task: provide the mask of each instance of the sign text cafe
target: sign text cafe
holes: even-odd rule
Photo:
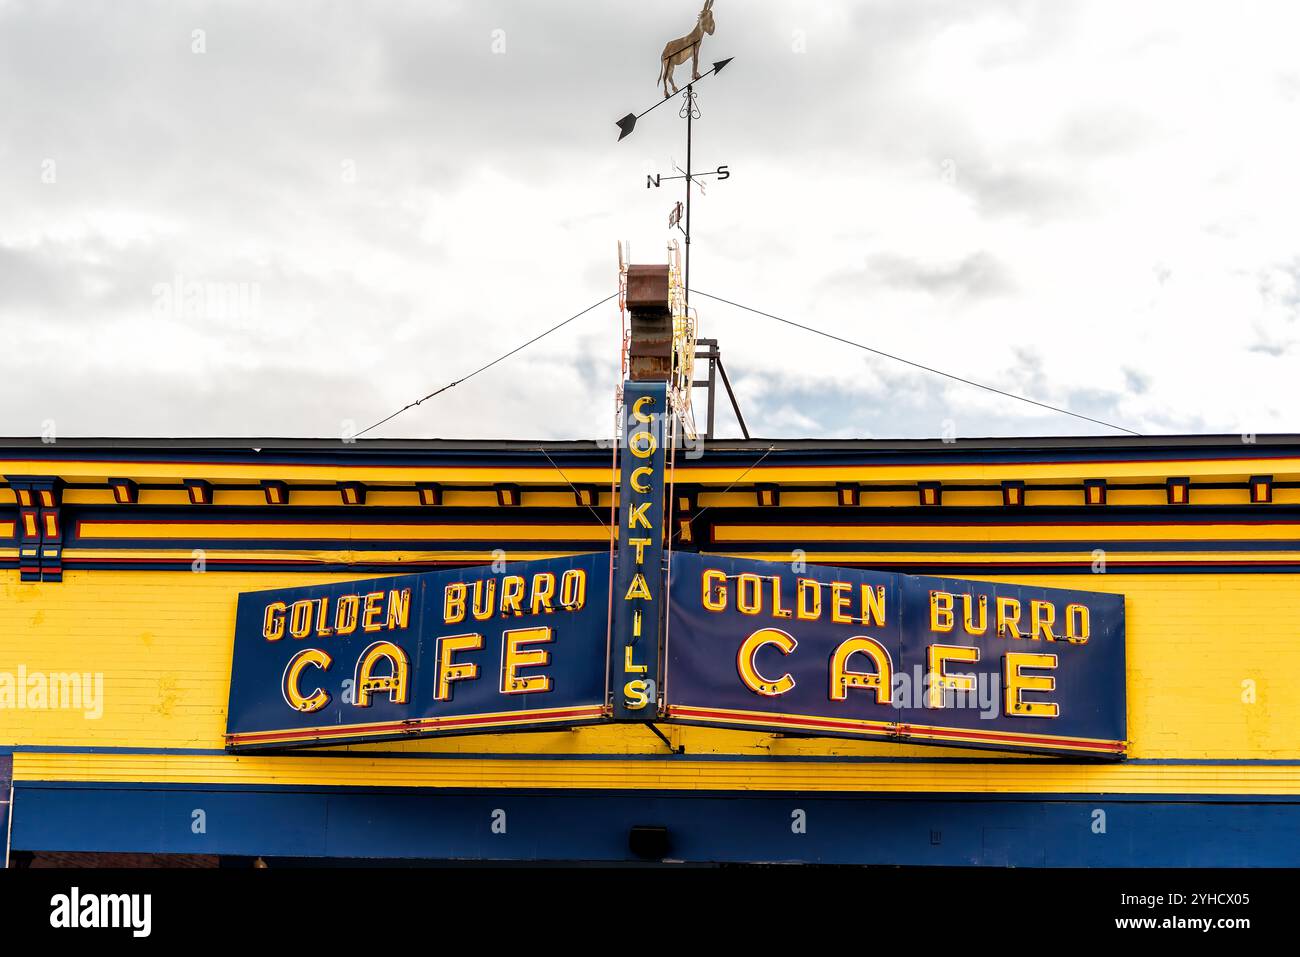
[[[625,383],[617,542],[612,564],[608,552],[510,564],[503,572],[474,568],[241,594],[238,605],[227,731],[228,748],[241,750],[582,725],[609,721],[672,722],[739,729],[1118,759],[1126,750],[1124,597],[1053,588],[912,576],[842,567],[797,566],[675,550],[665,562],[665,382]]]

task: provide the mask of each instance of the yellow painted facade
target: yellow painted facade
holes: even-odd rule
[[[1177,446],[1156,461],[1105,449],[1085,461],[1054,460],[1050,449],[1020,461],[947,461],[949,449],[931,449],[910,465],[833,452],[836,465],[787,464],[761,447],[742,450],[748,465],[679,460],[674,479],[707,551],[784,562],[797,550],[805,562],[922,569],[931,574],[1123,594],[1126,598],[1129,759],[1108,765],[987,752],[662,725],[679,754],[674,754],[644,726],[624,725],[362,745],[285,755],[224,753],[224,732],[237,595],[242,592],[377,577],[444,562],[490,562],[497,542],[508,542],[512,561],[606,549],[614,493],[601,458],[519,465],[531,449],[511,450],[509,465],[375,464],[380,454],[319,464],[203,455],[50,458],[21,450],[0,461],[0,475],[57,477],[65,518],[62,580],[21,581],[17,567],[0,571],[0,672],[103,675],[102,715],[90,717],[77,708],[0,707],[0,749],[13,749],[15,781],[408,787],[983,793],[1300,795],[1300,699],[1287,684],[1300,670],[1300,534],[1291,506],[1300,504],[1300,454],[1236,449],[1217,458]],[[340,509],[340,483],[374,483],[363,506]],[[0,562],[16,563],[15,523],[0,526]],[[210,482],[216,503],[191,505],[183,481]],[[271,504],[258,486],[269,479],[291,487],[290,505]],[[417,484],[446,483],[439,506],[421,510]],[[109,482],[116,477],[137,484],[138,503],[118,504]],[[942,504],[917,510],[921,482],[943,484]],[[780,507],[756,508],[759,482],[781,486]],[[1085,481],[1110,483],[1105,505],[1085,507]],[[1190,481],[1190,504],[1167,505],[1165,484]],[[1003,508],[1003,482],[1023,483],[1024,506]],[[516,507],[497,507],[499,482],[523,490]],[[1252,477],[1269,476],[1268,503],[1252,503]],[[859,505],[838,509],[840,484],[855,483]],[[588,483],[593,508],[575,506],[576,482]],[[0,487],[0,505],[22,511],[17,491]],[[206,571],[188,570],[200,540]]]
[[[969,577],[1119,593],[1127,595],[1130,761],[1115,766],[1022,760],[949,749],[780,737],[677,726],[668,731],[686,754],[674,757],[642,726],[604,726],[557,732],[457,737],[445,740],[354,746],[349,751],[407,752],[409,757],[342,760],[330,757],[173,753],[180,749],[221,750],[237,593],[374,576],[301,573],[67,571],[63,583],[21,583],[9,572],[0,588],[0,661],[10,670],[22,664],[29,673],[103,673],[103,714],[95,719],[73,709],[0,710],[0,745],[14,745],[17,780],[210,782],[256,784],[363,784],[381,786],[935,791],[1300,794],[1300,766],[1231,766],[1196,761],[1300,759],[1300,698],[1286,692],[1285,677],[1300,671],[1300,644],[1293,635],[1300,616],[1300,592],[1289,575],[1175,574]],[[158,753],[61,753],[57,749],[136,748]],[[939,757],[963,757],[961,764],[926,762]]]

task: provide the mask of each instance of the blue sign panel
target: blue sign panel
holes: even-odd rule
[[[813,566],[807,567],[679,553],[673,555],[665,690],[667,718],[676,722],[785,732],[793,735],[836,736],[1107,758],[1123,758],[1126,748],[1124,603],[1121,595]]]
[[[613,715],[615,719],[644,721],[654,719],[658,710],[658,678],[660,671],[660,623],[662,614],[665,450],[667,435],[667,384],[663,382],[628,382],[624,386],[624,421],[621,457],[617,567],[615,576],[610,664],[613,690]]]
[[[286,747],[583,724],[601,719],[606,710],[608,617],[608,555],[597,554],[513,564],[503,572],[474,568],[241,594],[238,604],[226,742],[231,749]]]

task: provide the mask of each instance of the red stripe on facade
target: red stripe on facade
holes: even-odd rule
[[[1040,736],[991,733],[960,729],[944,729],[919,726],[898,725],[886,730],[867,728],[835,719],[803,718],[779,715],[755,716],[715,710],[676,707],[669,709],[671,713],[691,717],[711,718],[760,724],[791,725],[807,725],[872,734],[900,734],[917,733],[930,736],[972,738],[993,743],[1039,744],[1045,746],[1068,746],[1084,749],[1119,753],[1124,750],[1124,742],[1096,742],[1057,736]]]
[[[246,733],[227,735],[232,744],[240,741],[283,740],[294,740],[349,735],[381,733],[387,731],[410,731],[424,728],[457,727],[518,722],[522,718],[545,720],[576,717],[597,716],[603,713],[603,708],[598,706],[588,708],[546,711],[519,712],[506,716],[468,716],[461,718],[443,718],[327,729],[310,729],[298,731]]]

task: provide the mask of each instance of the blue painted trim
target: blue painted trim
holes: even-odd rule
[[[837,561],[835,566],[945,577],[1002,573],[1040,576],[1063,575],[1082,575],[1091,573],[1090,563],[1084,561],[1044,566],[1028,562],[991,562],[973,563],[920,561],[903,563],[883,562]],[[1174,565],[1127,564],[1121,559],[1110,559],[1108,563],[1108,576],[1112,578],[1125,575],[1148,574],[1205,574],[1224,575],[1247,574],[1282,574],[1291,575],[1300,573],[1300,561],[1293,565],[1275,564],[1226,565],[1185,563]]]
[[[353,563],[271,562],[254,564],[241,562],[226,563],[208,557],[207,568],[208,573],[235,572],[239,573],[276,572],[385,575],[437,570],[479,564],[475,562],[417,563]],[[840,566],[868,568],[922,575],[949,576],[953,575],[1012,574],[1043,576],[1089,574],[1089,564],[1044,567],[1003,563],[963,564],[911,563],[907,564],[839,562]],[[1112,560],[1111,576],[1156,574],[1273,575],[1300,575],[1300,562],[1293,566],[1270,565],[1233,566],[1119,566]],[[63,570],[102,570],[191,572],[190,562],[85,562],[64,560]],[[0,567],[17,568],[17,564],[0,562]]]
[[[683,790],[677,789],[623,789],[526,787],[483,789],[459,787],[418,786],[237,784],[221,782],[34,781],[14,781],[15,790],[35,792],[45,790],[138,791],[231,792],[340,794],[378,794],[469,795],[534,796],[557,795],[580,796],[624,795],[640,798],[677,798],[700,797],[723,800],[814,798],[831,801],[900,801],[923,800],[969,802],[1094,802],[1152,804],[1300,804],[1300,795],[1248,794],[1069,792],[1011,792],[849,791],[815,792],[788,790],[743,791],[720,789]]]
[[[1080,525],[1091,527],[1147,521],[1156,526],[1189,526],[1226,524],[1265,525],[1293,522],[1300,513],[1300,504],[1160,505],[1043,505],[1009,508],[1003,505],[934,507],[913,506],[873,507],[847,510],[839,506],[782,506],[774,510],[753,505],[710,506],[708,512],[720,511],[737,520],[751,520],[760,526],[776,519],[779,524],[809,524],[852,527],[877,524],[917,526],[978,525]],[[77,520],[103,521],[184,522],[201,516],[210,521],[273,524],[285,521],[325,524],[356,521],[358,515],[373,524],[407,524],[412,517],[427,520],[432,516],[451,525],[473,525],[510,516],[509,525],[599,524],[586,508],[574,505],[509,508],[498,506],[424,506],[420,505],[350,506],[341,504],[225,505],[206,515],[192,504],[130,505],[90,503],[64,505]],[[996,485],[944,485],[945,491],[999,491]],[[826,486],[778,483],[782,491],[828,491]],[[915,482],[888,486],[870,486],[871,490],[915,492]],[[572,491],[567,485],[530,485],[525,491]],[[1028,489],[1079,491],[1082,483],[1035,487]],[[413,491],[413,487],[371,485],[370,491]],[[217,491],[238,489],[261,492],[260,486],[225,486],[215,483]],[[1248,482],[1205,485],[1209,488],[1246,489]],[[483,490],[479,485],[444,485],[444,489]],[[1161,489],[1165,486],[1110,486],[1111,490],[1129,488]],[[17,515],[18,505],[5,506],[4,514]],[[184,486],[177,482],[164,488],[183,492]],[[1275,487],[1300,487],[1300,483],[1275,483]],[[109,486],[85,485],[89,489],[105,489]]]
[[[727,551],[743,551],[747,554],[771,553],[787,560],[791,546],[822,552],[852,552],[869,551],[882,554],[919,551],[962,553],[1049,553],[1082,551],[1090,553],[1095,549],[1114,551],[1184,552],[1193,553],[1290,551],[1300,549],[1300,534],[1295,539],[1257,540],[1203,540],[1163,541],[1131,539],[1111,539],[1100,536],[1087,540],[976,542],[966,540],[936,540],[890,542],[813,539],[784,542],[743,541],[725,543]],[[713,550],[720,550],[725,545],[714,542]],[[124,540],[113,548],[139,540]],[[726,525],[740,524],[729,518]],[[414,544],[425,548],[424,542]],[[160,541],[157,547],[166,547]]]
[[[63,543],[85,551],[133,549],[142,551],[152,549],[199,548],[212,551],[227,550],[270,551],[277,549],[326,550],[350,547],[357,551],[454,550],[491,550],[495,547],[519,551],[576,551],[586,553],[608,554],[608,550],[593,549],[591,540],[517,539],[503,536],[491,539],[411,539],[389,540],[373,539],[366,542],[357,542],[344,538],[222,538],[193,535],[182,538],[114,538],[100,537]],[[1099,542],[1090,547],[1109,547],[1107,542]],[[1299,539],[1288,547],[1300,547]],[[491,520],[497,524],[505,524],[498,518]],[[371,522],[355,522],[368,527]]]
[[[1300,802],[1268,800],[1194,802],[1160,795],[1138,800],[1093,796],[1074,797],[937,795],[726,795],[564,792],[320,790],[59,786],[29,782],[15,791],[13,847],[21,850],[186,853],[315,858],[625,861],[634,859],[628,845],[629,829],[640,824],[667,828],[670,858],[686,861],[795,861],[842,864],[1055,867],[1293,867],[1300,863]],[[491,828],[504,814],[505,833]],[[1105,833],[1094,830],[1104,814]]]
[[[322,563],[295,561],[281,561],[260,563],[226,562],[209,557],[206,564],[208,573],[232,572],[243,573],[270,572],[333,573],[385,575],[437,570],[481,564],[472,561],[427,563],[397,562]],[[1089,574],[1090,566],[1086,563],[1043,567],[1024,564],[998,563],[965,564],[856,562],[837,562],[843,567],[858,567],[923,575],[950,576],[954,575],[1013,574],[1043,576]],[[1151,574],[1282,575],[1300,574],[1300,565],[1198,566],[1156,566],[1120,565],[1112,559],[1110,576]],[[191,572],[190,562],[139,561],[88,562],[64,560],[63,570],[102,570]],[[17,568],[17,563],[0,563],[0,567]],[[559,553],[566,554],[579,549],[559,549]]]
[[[182,462],[221,464],[253,464],[266,468],[294,464],[483,467],[533,466],[548,457],[575,467],[605,467],[609,461],[609,454],[588,441],[569,449],[542,442],[508,446],[487,440],[485,448],[370,448],[366,439],[350,446],[319,439],[321,448],[271,448],[250,455],[250,445],[258,439],[232,440],[230,445],[182,448],[132,444],[133,439],[104,439],[100,448],[6,444],[2,446],[8,456],[49,461],[52,467],[61,461]],[[770,440],[777,448],[714,448],[707,451],[700,464],[711,466],[734,463],[751,464],[757,455],[765,453],[773,464],[792,466],[803,464],[818,465],[1000,463],[1062,463],[1100,461],[1233,460],[1247,458],[1295,458],[1298,450],[1291,437],[1260,436],[1255,444],[1234,443],[1226,436],[1221,444],[1195,444],[1197,436],[1171,437],[1159,446],[1110,442],[1081,436],[1074,445],[1035,446],[1035,438],[1016,439],[1017,448],[965,448],[960,444],[938,448],[873,448],[875,444],[889,446],[890,440],[830,442],[815,448],[779,447],[784,443],[810,440]]]

